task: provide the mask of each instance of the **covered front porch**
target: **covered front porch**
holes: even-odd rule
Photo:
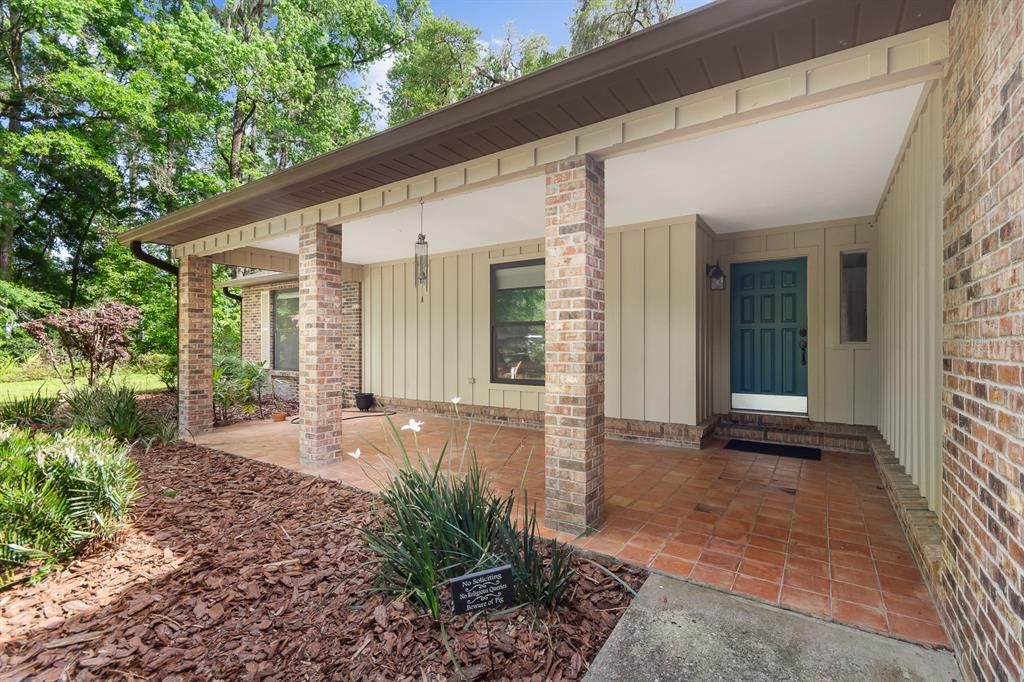
[[[590,534],[579,536],[543,529],[546,534],[585,550],[650,567],[654,571],[708,585],[807,614],[931,646],[949,645],[896,515],[886,495],[870,455],[825,451],[820,462],[725,450],[725,439],[711,438],[702,450],[610,439],[605,442],[605,524]],[[372,491],[386,478],[389,464],[398,452],[384,417],[360,417],[356,411],[345,412],[343,452],[361,451],[358,459],[346,454],[328,463],[308,464],[299,457],[299,426],[288,422],[249,422],[215,429],[193,439],[200,444]],[[544,431],[473,420],[466,458],[474,456],[496,492],[514,491],[545,515]],[[413,418],[424,422],[420,432],[400,431],[406,445],[434,463],[447,440],[465,443],[468,407],[456,418],[452,407],[449,415],[400,413],[391,417],[397,428]],[[455,470],[466,465],[461,446],[452,449],[441,467]]]

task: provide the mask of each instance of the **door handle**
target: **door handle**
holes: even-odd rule
[[[802,365],[805,366],[807,365],[807,351],[806,353],[807,345],[807,341],[802,339],[799,345],[801,350],[802,358]],[[802,334],[806,334],[806,330],[801,330]]]

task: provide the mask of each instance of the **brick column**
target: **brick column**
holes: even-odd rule
[[[342,226],[329,227],[321,223],[301,227],[299,238],[299,380],[300,455],[302,462],[316,463],[334,460],[341,451],[342,441],[343,376],[342,263]]]
[[[949,55],[944,82],[945,160],[943,384],[944,453],[942,525],[945,534],[941,602],[966,680],[1024,680],[1024,420],[1024,39],[1021,26],[1024,0],[957,0],[950,20]]]
[[[178,415],[179,432],[184,436],[198,434],[211,429],[214,421],[212,375],[213,362],[212,271],[211,262],[202,257],[190,255],[180,259],[178,282]]]
[[[343,354],[342,358],[343,402],[346,407],[355,406],[355,394],[361,391],[362,365],[362,291],[361,282],[344,282],[342,286],[342,333]]]
[[[545,330],[545,451],[546,473],[545,525],[556,530],[577,534],[599,527],[603,520],[604,488],[604,343],[605,315],[604,164],[588,156],[579,156],[546,165],[545,194],[546,307]]]

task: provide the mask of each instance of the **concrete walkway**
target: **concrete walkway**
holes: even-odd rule
[[[944,682],[961,679],[956,662],[950,652],[930,649],[813,618],[652,573],[594,661],[585,680],[589,682],[620,681],[780,681],[831,680],[912,682]]]

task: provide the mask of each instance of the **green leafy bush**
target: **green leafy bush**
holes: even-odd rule
[[[56,397],[44,396],[41,389],[35,393],[19,398],[12,398],[0,403],[0,422],[6,422],[22,426],[29,426],[38,427],[53,424],[60,400]]]
[[[172,421],[167,415],[148,415],[138,403],[133,389],[123,385],[101,384],[93,386],[80,386],[67,390],[64,395],[67,418],[72,427],[83,428],[109,435],[121,441],[134,442],[141,440],[152,440],[162,444],[173,441],[177,435],[173,432]]]
[[[11,580],[16,569],[37,561],[38,574],[71,559],[92,539],[110,537],[125,522],[138,495],[138,470],[125,445],[83,430],[73,430],[60,434],[34,433],[17,427],[0,425],[0,587]]]
[[[441,599],[446,581],[458,575],[510,563],[515,577],[517,601],[553,607],[563,596],[573,570],[569,549],[552,541],[539,539],[536,512],[524,504],[523,527],[516,526],[514,515],[515,495],[504,497],[492,493],[471,451],[462,453],[469,462],[464,475],[442,467],[447,445],[436,463],[429,463],[417,454],[415,463],[408,455],[399,437],[395,437],[402,456],[400,465],[383,488],[380,498],[388,511],[379,526],[362,529],[365,542],[379,557],[378,588],[394,593],[407,593],[437,619],[441,615]]]
[[[213,390],[215,417],[220,421],[226,421],[232,408],[241,407],[246,411],[263,416],[263,394],[269,384],[269,374],[264,363],[254,363],[233,355],[225,355],[216,359],[213,371]]]
[[[175,390],[177,385],[177,378],[178,370],[176,354],[168,354],[156,352],[152,352],[139,355],[134,362],[138,369],[146,373],[156,375],[168,390]]]

